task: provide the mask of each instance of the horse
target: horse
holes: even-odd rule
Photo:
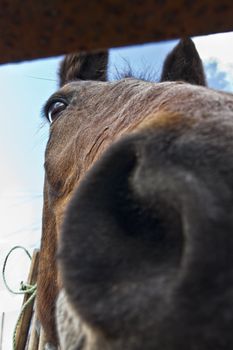
[[[195,350],[229,350],[233,345],[233,177],[233,94],[213,90],[207,87],[202,61],[191,39],[182,39],[165,60],[160,81],[156,83],[128,76],[116,81],[107,81],[108,52],[69,54],[62,61],[59,72],[60,88],[49,98],[44,107],[44,113],[50,124],[50,133],[45,154],[45,170],[43,224],[38,282],[37,306],[39,317],[48,342],[63,349],[102,350]]]

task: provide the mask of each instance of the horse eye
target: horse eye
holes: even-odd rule
[[[52,123],[54,120],[58,118],[62,111],[66,109],[67,105],[68,104],[63,101],[56,100],[56,101],[51,102],[47,110],[47,117],[50,123]]]

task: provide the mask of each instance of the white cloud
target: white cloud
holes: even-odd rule
[[[232,51],[233,43],[233,32],[229,32],[231,33],[224,33],[193,38],[194,41],[200,55],[204,60],[212,58],[213,59],[221,59],[223,64],[232,64],[233,62],[233,49]]]
[[[224,33],[206,36],[200,37],[196,37],[193,39],[194,41],[200,56],[202,59],[205,65],[207,65],[212,62],[217,62],[218,70],[226,73],[226,79],[228,83],[230,91],[233,91],[233,32],[228,33]]]

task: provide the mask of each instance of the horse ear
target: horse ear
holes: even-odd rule
[[[165,61],[162,72],[161,78],[161,82],[166,81],[184,81],[193,84],[206,86],[206,82],[204,70],[202,62],[195,46],[193,42],[190,38],[180,40],[178,44],[168,55]]]
[[[59,83],[60,87],[70,81],[79,80],[98,80],[103,81],[107,80],[108,53],[108,51],[100,51],[102,52],[88,53],[80,53],[70,54],[66,55],[61,63],[59,71]]]

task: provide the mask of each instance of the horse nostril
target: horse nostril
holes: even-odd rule
[[[166,295],[170,295],[175,280],[179,271],[183,246],[183,238],[182,225],[179,211],[153,188],[153,183],[149,195],[145,192],[143,197],[137,190],[136,177],[140,164],[136,150],[136,140],[135,135],[115,144],[93,167],[79,186],[73,197],[66,213],[61,236],[59,259],[63,284],[70,301],[79,314],[87,320],[95,320],[100,328],[107,329],[110,322],[114,328],[115,320],[109,322],[109,312],[102,314],[107,310],[114,310],[113,302],[120,294],[120,300],[128,299],[130,305],[133,295],[140,295],[140,289],[145,296],[149,292],[150,296],[159,301],[164,299],[164,287],[166,291]],[[131,306],[133,310],[147,308],[147,302],[143,303],[136,298],[136,304]],[[128,305],[125,309],[119,308],[119,319],[124,318],[128,311]],[[139,176],[137,181],[145,181],[146,179]],[[147,284],[151,284],[151,288],[147,290]],[[96,318],[100,310],[101,316]],[[110,316],[114,318],[114,311]]]
[[[123,140],[113,146],[105,155],[91,170],[80,185],[72,200],[67,212],[63,229],[60,254],[64,278],[68,284],[67,279],[71,272],[70,266],[86,266],[83,270],[72,271],[78,278],[92,280],[100,279],[111,282],[113,270],[115,274],[122,274],[126,277],[135,274],[138,269],[143,273],[145,266],[150,265],[156,270],[164,269],[163,266],[170,266],[174,270],[180,262],[183,240],[182,225],[179,211],[154,193],[154,197],[152,201],[145,199],[137,193],[134,178],[138,168],[138,161],[135,149],[135,136]],[[152,187],[151,194],[154,191]]]

